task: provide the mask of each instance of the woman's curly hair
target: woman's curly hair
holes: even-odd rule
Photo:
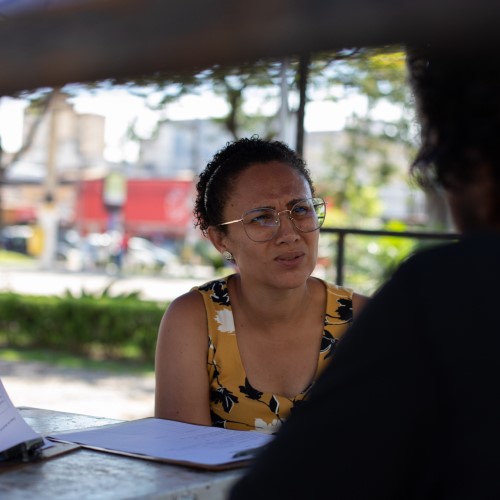
[[[421,145],[410,171],[413,177],[424,187],[432,183],[447,187],[468,182],[475,174],[475,166],[482,162],[498,167],[492,169],[498,184],[500,177],[498,158],[498,136],[500,132],[500,64],[495,54],[490,51],[483,51],[472,45],[468,47],[463,45],[455,49],[436,48],[429,45],[407,46],[407,63],[409,83],[413,93],[420,129]]]
[[[305,163],[294,151],[281,141],[271,141],[260,139],[257,135],[227,143],[225,147],[217,152],[200,175],[196,187],[197,195],[193,212],[196,226],[205,234],[209,226],[215,226],[223,222],[222,218],[224,209],[235,183],[240,174],[249,167],[258,163],[282,162],[287,164],[305,178],[314,196],[314,186]],[[226,227],[220,227],[224,231]]]

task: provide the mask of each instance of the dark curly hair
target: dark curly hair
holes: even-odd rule
[[[315,192],[313,183],[305,163],[294,151],[281,141],[271,141],[260,139],[257,135],[227,143],[225,147],[217,152],[199,176],[199,180],[196,186],[197,196],[194,209],[195,224],[205,235],[209,226],[214,226],[223,222],[223,211],[235,182],[241,173],[249,167],[258,163],[269,163],[275,161],[285,163],[305,178],[309,185],[313,196]],[[222,226],[221,230],[226,231],[226,227]]]
[[[429,45],[407,46],[407,63],[409,83],[413,92],[420,129],[421,145],[410,171],[414,179],[424,187],[432,183],[446,187],[460,186],[474,178],[477,164],[484,163],[491,165],[495,183],[500,186],[500,173],[498,137],[500,130],[500,65],[496,54],[473,45],[468,46],[462,45],[458,48],[440,48]]]

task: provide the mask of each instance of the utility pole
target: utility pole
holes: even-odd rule
[[[58,117],[61,94],[59,89],[54,89],[51,99],[50,107],[48,139],[47,160],[47,167],[44,190],[44,197],[39,215],[39,219],[43,236],[43,244],[40,262],[42,268],[51,270],[54,266],[56,251],[58,221],[56,201],[57,173],[58,131]]]
[[[300,54],[299,63],[299,107],[297,115],[296,151],[299,156],[303,156],[304,150],[304,129],[305,109],[307,97],[307,88],[309,73],[309,69],[311,58],[310,53]]]
[[[281,63],[280,74],[280,86],[281,104],[279,114],[279,126],[280,128],[278,138],[288,144],[291,144],[290,123],[290,115],[288,101],[289,88],[287,80],[287,72],[289,65],[288,59],[283,59]]]

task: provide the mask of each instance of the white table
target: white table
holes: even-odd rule
[[[81,448],[50,459],[13,466],[0,465],[0,498],[7,500],[13,499],[62,500],[68,499],[81,500],[161,499],[178,500],[219,500],[225,498],[230,486],[241,474],[243,469],[212,472],[122,456]],[[18,410],[32,428],[43,435],[116,423],[119,420],[33,408],[22,407]]]

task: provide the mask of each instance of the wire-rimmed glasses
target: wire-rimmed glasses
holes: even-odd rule
[[[277,233],[280,226],[280,216],[286,213],[296,229],[304,233],[316,231],[323,225],[326,213],[326,202],[321,198],[309,198],[297,201],[289,210],[285,210],[278,212],[271,208],[259,208],[253,209],[243,214],[242,218],[218,224],[218,226],[230,225],[231,224],[241,222],[248,237],[255,242],[263,242],[271,240]]]

